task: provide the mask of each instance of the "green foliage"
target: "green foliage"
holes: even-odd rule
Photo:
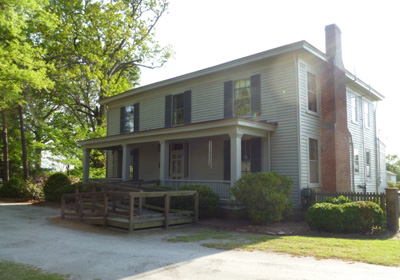
[[[249,217],[254,223],[261,224],[272,222],[281,221],[290,211],[292,207],[292,203],[288,197],[290,194],[293,183],[291,179],[273,172],[268,173],[256,173],[244,175],[243,177],[236,182],[231,191],[237,202],[243,204],[247,211]]]
[[[340,204],[352,202],[353,201],[349,198],[342,195],[338,197],[337,198],[333,197],[326,198],[324,202],[329,203],[336,204]]]
[[[220,203],[219,196],[215,193],[207,186],[203,185],[198,185],[194,184],[180,187],[178,190],[184,191],[187,190],[193,190],[199,192],[199,219],[214,217],[218,214],[220,207]],[[171,209],[188,210],[193,210],[194,204],[194,198],[190,196],[191,197],[172,197],[170,203]],[[160,207],[164,207],[164,197],[157,197],[155,198],[150,198],[146,199],[146,203],[156,206]],[[154,186],[152,187],[157,188],[161,191],[173,191],[177,189],[171,187],[165,186]]]
[[[308,209],[306,215],[306,220],[311,229],[321,230],[331,232],[344,232],[363,233],[370,231],[374,228],[385,228],[386,218],[385,214],[377,203],[366,201],[359,201],[357,202],[349,202],[340,204],[326,203],[317,203]]]
[[[199,192],[199,218],[206,218],[215,217],[218,213],[220,209],[220,202],[219,197],[216,193],[211,190],[211,188],[205,185],[201,185],[191,184],[193,185],[188,185],[180,187],[179,190],[193,190]],[[179,208],[177,209],[188,209],[192,210],[194,205],[193,197],[182,197],[177,201]]]
[[[26,182],[21,179],[13,178],[8,181],[3,183],[0,187],[0,197],[13,198],[35,199],[39,199],[43,197],[43,193],[42,186],[33,182]]]
[[[48,201],[53,201],[57,202],[61,201],[61,196],[64,194],[69,193],[73,193],[75,190],[74,186],[71,183],[70,179],[63,173],[55,173],[50,176],[49,177],[45,184],[43,189],[45,198]]]

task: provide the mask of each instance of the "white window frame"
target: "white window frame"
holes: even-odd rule
[[[358,149],[354,149],[354,171],[355,173],[359,173],[360,169],[360,160],[359,153]]]
[[[367,149],[365,153],[365,173],[367,178],[371,178],[371,154],[370,150]]]
[[[351,121],[354,123],[358,123],[359,118],[358,111],[358,97],[356,95],[352,94],[351,95],[350,99],[351,109]]]
[[[321,162],[320,143],[320,139],[317,137],[309,137],[308,140],[308,151],[307,158],[309,170],[308,171],[308,182],[310,186],[319,186],[321,183]],[[317,159],[312,160],[310,157],[310,140],[315,140],[317,143]],[[311,182],[311,162],[317,162],[318,181],[316,182]]]
[[[364,124],[365,128],[370,128],[371,124],[371,117],[370,110],[370,106],[368,101],[364,101],[363,106],[364,120]]]
[[[248,78],[238,79],[233,81],[233,115],[236,117],[241,117],[250,116],[251,114],[251,80],[249,76]],[[245,81],[247,83],[248,81],[249,86],[247,87],[249,92],[248,101],[249,99],[249,111],[244,114],[236,114],[235,111],[235,106],[236,100],[243,99],[245,98],[241,97],[243,98],[236,98],[236,83],[241,82],[241,81]],[[242,87],[238,89],[241,89],[245,87]]]
[[[311,71],[307,71],[306,88],[306,93],[307,105],[306,103],[307,108],[307,112],[311,114],[318,115],[320,114],[319,103],[319,91],[318,78],[317,74]],[[313,75],[315,78],[315,103],[316,111],[310,110],[309,107],[309,91],[310,93],[309,86],[309,75]]]

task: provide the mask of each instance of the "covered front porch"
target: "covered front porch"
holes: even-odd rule
[[[82,141],[80,143],[84,148],[84,167],[83,182],[94,181],[89,177],[90,155],[91,149],[101,149],[106,150],[107,160],[107,174],[105,180],[110,181],[140,181],[159,180],[161,185],[177,188],[184,185],[193,184],[207,185],[220,196],[220,200],[230,200],[230,187],[244,174],[248,172],[270,171],[270,133],[274,131],[276,126],[269,123],[237,118],[222,120],[130,133]]]

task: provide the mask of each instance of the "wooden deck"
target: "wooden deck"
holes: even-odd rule
[[[62,196],[61,215],[61,219],[77,219],[82,222],[99,225],[106,227],[111,226],[126,229],[130,231],[137,229],[160,227],[167,228],[172,225],[193,223],[197,223],[198,219],[198,193],[195,191],[160,191],[154,188],[138,186],[132,186],[128,184],[124,186],[119,186],[103,184],[90,183],[88,184],[79,184],[74,194],[66,194]],[[194,196],[193,210],[170,209],[170,203],[171,197],[181,197],[184,196]],[[155,198],[157,197],[163,198],[164,202],[164,206],[162,207],[146,204],[146,198]],[[66,200],[74,200],[75,206],[73,210],[66,208]]]

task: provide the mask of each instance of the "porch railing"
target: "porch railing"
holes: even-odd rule
[[[98,183],[105,184],[118,183],[122,181],[122,178],[88,178],[87,181],[87,183]]]
[[[215,193],[219,195],[220,199],[220,200],[224,200],[226,201],[231,199],[230,186],[230,181],[220,180],[197,180],[175,179],[167,179],[166,182],[166,186],[172,187],[177,189],[178,188],[185,185],[193,184],[206,185],[210,187]]]

